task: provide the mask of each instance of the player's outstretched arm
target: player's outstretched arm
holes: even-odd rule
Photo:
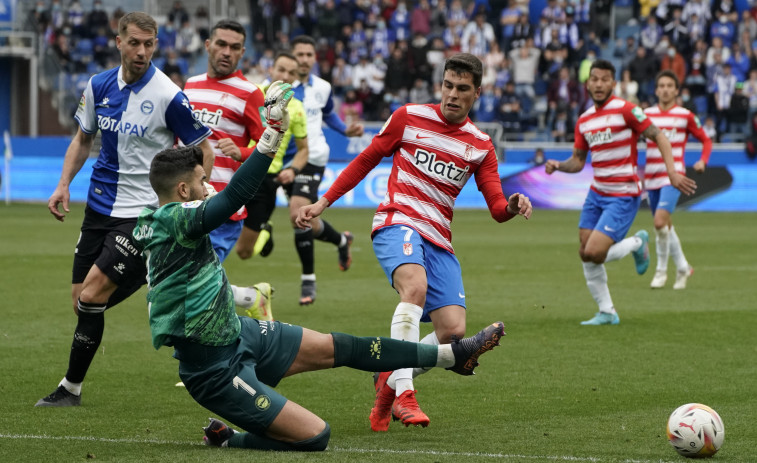
[[[561,161],[550,159],[545,162],[545,172],[551,175],[553,172],[558,171],[569,173],[573,173],[580,172],[584,167],[587,159],[588,151],[574,147],[572,156],[566,160]]]
[[[82,167],[88,157],[96,134],[88,134],[83,132],[80,127],[69,145],[66,152],[61,177],[55,190],[48,200],[48,209],[53,216],[63,223],[66,213],[70,212],[69,206],[70,196],[69,186],[71,182]],[[62,203],[64,213],[60,212],[59,207]]]

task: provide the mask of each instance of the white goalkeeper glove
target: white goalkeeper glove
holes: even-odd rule
[[[212,185],[207,182],[204,182],[204,185],[208,193],[208,194],[205,199],[208,199],[214,196],[218,193],[216,189]]]
[[[289,117],[287,106],[293,95],[292,86],[281,81],[276,81],[269,86],[265,96],[265,110],[264,114],[267,125],[257,145],[258,151],[264,154],[277,152],[282,141],[283,137],[289,126]]]

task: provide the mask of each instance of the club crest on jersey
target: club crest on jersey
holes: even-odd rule
[[[140,106],[141,112],[146,115],[148,115],[152,113],[154,109],[154,105],[152,101],[148,100],[144,100]]]
[[[599,131],[592,133],[590,132],[585,135],[585,139],[590,146],[594,146],[596,144],[606,143],[612,141],[612,130],[608,127],[607,129]]]
[[[467,165],[463,168],[459,167],[452,161],[448,162],[437,160],[437,154],[421,149],[416,149],[415,154],[415,165],[421,169],[425,170],[429,173],[441,178],[463,185],[465,182],[465,175],[471,167]],[[468,149],[466,149],[466,156],[471,156],[472,152],[472,146],[468,145]]]
[[[666,137],[670,140],[672,140],[677,136],[677,132],[676,128],[671,128],[673,129],[663,129],[661,130]]]
[[[466,161],[470,161],[472,157],[473,147],[472,145],[467,145],[463,156]]]
[[[413,254],[413,248],[412,243],[406,242],[408,243],[403,243],[403,254],[407,256],[409,256]]]

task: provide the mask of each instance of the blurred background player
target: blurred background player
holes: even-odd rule
[[[157,197],[150,187],[148,175],[150,163],[159,150],[172,147],[177,136],[185,145],[199,145],[204,155],[203,162],[206,173],[211,171],[214,152],[206,139],[212,132],[194,119],[186,97],[174,83],[150,62],[157,44],[158,27],[154,19],[141,11],[125,14],[119,21],[116,45],[121,55],[121,66],[93,76],[88,82],[74,117],[80,126],[67,149],[60,180],[48,203],[48,209],[57,220],[63,221],[69,209],[69,186],[89,156],[97,131],[101,132],[102,145],[92,173],[83,223],[75,251],[72,276],[72,299],[74,311],[78,317],[69,356],[68,370],[56,390],[37,402],[36,406],[80,406],[82,383],[101,342],[104,330],[104,312],[137,291],[145,282],[145,267],[140,254],[132,244],[132,231],[142,207],[157,203]],[[57,209],[62,204],[65,214]]]
[[[302,102],[296,98],[292,98],[287,107],[290,118],[290,123],[278,152],[272,162],[267,174],[256,194],[246,206],[247,217],[236,245],[236,252],[241,259],[248,259],[258,254],[265,258],[272,252],[273,246],[272,226],[270,219],[276,205],[276,195],[279,186],[283,186],[290,198],[295,177],[306,167],[308,157],[307,122]],[[294,55],[288,52],[278,52],[269,73],[272,81],[281,81],[292,84],[296,78],[298,62]],[[295,202],[290,201],[290,215],[293,226],[297,211]],[[263,91],[267,90],[271,81],[267,81],[260,86]]]
[[[609,61],[597,60],[592,63],[586,87],[594,105],[580,116],[575,127],[575,140],[572,156],[564,161],[548,159],[544,171],[549,175],[556,171],[576,173],[584,169],[589,149],[592,153],[591,163],[594,173],[594,179],[584,204],[579,221],[580,255],[588,288],[600,309],[594,317],[580,323],[584,325],[614,325],[619,323],[619,317],[610,295],[604,263],[617,260],[633,252],[637,273],[646,273],[649,263],[648,232],[641,230],[631,237],[625,238],[635,218],[640,204],[641,184],[637,172],[637,141],[640,134],[655,142],[659,149],[672,185],[687,194],[692,194],[696,186],[694,181],[677,172],[675,168],[670,143],[663,133],[649,120],[640,107],[614,96],[616,68]]]
[[[209,38],[204,42],[208,55],[208,69],[206,73],[189,78],[185,86],[185,91],[197,119],[209,127],[213,132],[209,139],[215,153],[215,159],[209,182],[215,191],[223,191],[233,174],[254,149],[248,147],[251,141],[256,143],[263,131],[260,113],[264,100],[264,94],[257,86],[247,80],[237,68],[239,61],[244,54],[246,33],[243,25],[231,20],[220,20],[211,30]],[[267,282],[247,288],[232,285],[235,302],[252,317],[271,321],[270,304],[263,303],[271,298],[271,289]],[[239,237],[247,212],[241,207],[223,224],[210,232],[210,238],[221,263],[225,260]],[[261,293],[265,294],[265,299],[259,297]]]
[[[439,344],[464,337],[466,328],[465,292],[459,262],[452,247],[451,224],[455,200],[470,177],[474,176],[493,218],[498,222],[504,222],[519,214],[529,219],[532,210],[529,198],[516,193],[506,199],[502,191],[496,154],[490,137],[476,127],[467,116],[480,95],[483,70],[482,62],[472,54],[462,53],[449,57],[444,66],[441,104],[405,105],[396,110],[367,148],[341,173],[323,197],[314,204],[301,208],[297,221],[298,226],[309,226],[329,205],[354,188],[385,157],[393,157],[393,167],[388,181],[386,198],[378,208],[373,220],[372,237],[375,254],[391,284],[401,297],[391,321],[391,338],[419,342],[421,322],[432,322],[434,331],[420,341],[424,344]],[[416,399],[413,378],[426,370],[401,369],[383,372],[375,377],[376,399],[369,418],[373,431],[387,431],[392,414],[406,425],[427,426],[430,420],[420,408]]]
[[[656,271],[650,286],[654,288],[662,288],[666,285],[668,259],[671,255],[677,268],[676,279],[672,289],[685,289],[688,278],[693,272],[683,252],[680,240],[673,226],[671,217],[682,193],[671,185],[660,151],[654,142],[649,140],[647,144],[644,178],[644,186],[647,191],[656,234],[656,244],[657,264]],[[685,175],[685,148],[689,134],[694,135],[703,145],[700,159],[693,166],[696,172],[703,173],[712,151],[712,142],[703,129],[698,117],[690,111],[676,104],[680,83],[675,73],[667,69],[657,75],[655,93],[658,99],[658,104],[644,110],[652,121],[667,137],[671,143],[676,171]]]
[[[292,51],[298,61],[298,79],[294,84],[295,97],[303,102],[307,117],[308,147],[308,163],[295,177],[290,196],[290,210],[297,210],[318,200],[318,190],[330,152],[322,127],[323,121],[332,129],[348,137],[360,137],[363,133],[363,125],[354,121],[348,126],[339,118],[332,96],[332,89],[330,83],[312,73],[316,60],[316,41],[310,36],[297,36],[292,41]],[[337,246],[339,266],[345,272],[351,265],[350,247],[353,239],[351,232],[339,233],[328,222],[318,219],[313,221],[308,229],[295,228],[295,244],[302,265],[300,305],[311,305],[316,299],[316,283],[313,239],[329,242]]]

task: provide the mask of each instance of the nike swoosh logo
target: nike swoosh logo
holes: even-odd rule
[[[668,205],[668,202],[660,202],[658,206],[664,206]]]
[[[465,298],[465,295],[462,293],[458,293],[459,297],[461,298]]]
[[[432,137],[420,136],[420,134],[416,134],[416,139],[425,139],[434,138]]]
[[[605,224],[604,229],[605,231],[610,232],[614,232],[617,231],[612,228],[606,225]]]

